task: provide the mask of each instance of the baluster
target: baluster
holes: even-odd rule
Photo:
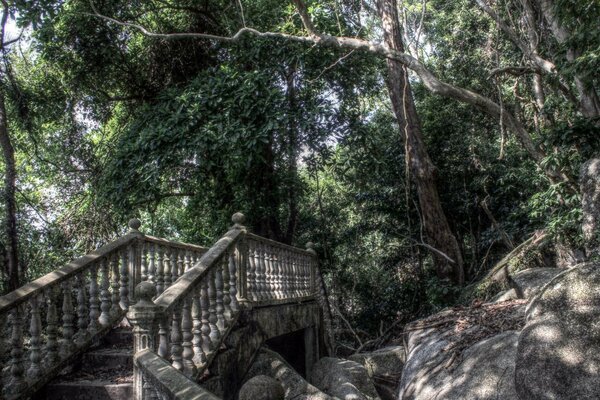
[[[110,317],[111,305],[109,287],[110,285],[109,274],[109,260],[110,259],[106,258],[100,261],[101,279],[100,302],[101,300],[100,308],[101,312],[100,316],[99,321],[102,326],[107,326],[110,324],[111,316]]]
[[[13,395],[23,390],[25,386],[25,382],[23,378],[24,373],[23,346],[23,335],[22,318],[23,306],[18,306],[13,309],[10,316],[11,328],[11,338],[10,342],[11,346],[10,375],[10,381],[8,386],[4,389],[5,395]]]
[[[184,265],[185,250],[180,249],[179,251],[178,249],[177,268],[177,275],[175,279],[174,277],[174,281],[175,281],[185,272]]]
[[[217,324],[218,320],[217,311],[217,295],[215,285],[215,275],[214,270],[211,270],[208,276],[208,287],[209,309],[210,339],[214,347],[218,344],[219,337],[219,330]]]
[[[100,311],[98,293],[98,263],[95,263],[91,266],[90,271],[89,302],[90,306],[89,319],[88,332],[92,335],[96,333],[100,327],[99,321]]]
[[[286,249],[283,249],[283,261],[282,284],[282,298],[285,299],[289,298],[289,279],[288,281],[289,273],[290,260],[289,256],[290,252]]]
[[[258,300],[257,293],[256,268],[256,243],[253,241],[248,241],[248,258],[247,281],[248,293],[250,300],[254,302]]]
[[[194,356],[193,360],[195,364],[204,364],[206,361],[206,357],[203,352],[202,345],[202,324],[201,315],[202,311],[200,303],[200,297],[199,290],[200,289],[196,288],[193,293],[191,315],[193,323],[192,333],[193,333],[192,343]]]
[[[46,317],[47,325],[46,333],[47,337],[45,350],[46,350],[45,362],[46,366],[53,366],[59,361],[57,336],[58,330],[58,324],[57,301],[55,289],[56,288],[52,287],[46,291],[47,307],[47,313]]]
[[[200,283],[201,288],[200,295],[201,328],[202,342],[201,340],[202,351],[204,358],[202,361],[203,365],[207,361],[206,359],[213,350],[212,340],[210,334],[211,334],[210,317],[210,302],[208,292],[208,280],[211,276],[206,276]]]
[[[293,258],[294,261],[293,266],[293,275],[292,273],[293,281],[293,296],[298,298],[299,294],[299,279],[300,261],[298,256],[295,252]]]
[[[193,326],[191,309],[192,307],[192,298],[188,296],[184,301],[182,309],[182,320],[181,324],[182,334],[182,345],[183,349],[182,353],[184,373],[188,376],[190,376],[195,373],[194,354],[194,350],[192,341],[194,337],[192,330]]]
[[[267,291],[266,280],[265,252],[264,244],[258,242],[258,264],[257,273],[259,282],[258,287],[259,285],[259,300],[265,300]]]
[[[302,255],[301,257],[300,255],[301,263],[300,285],[300,289],[301,297],[305,297],[307,294],[306,290],[307,282],[306,276],[307,274],[307,260],[306,256]]]
[[[165,287],[164,284],[164,260],[163,258],[164,254],[164,250],[162,246],[158,246],[157,253],[157,262],[156,281],[157,297],[163,292]]]
[[[305,283],[305,290],[306,296],[311,296],[311,283],[312,277],[311,279],[312,273],[311,274],[312,269],[311,258],[307,256],[306,258]]]
[[[236,258],[236,252],[232,251],[228,253],[229,282],[230,302],[230,308],[232,312],[237,312],[239,309],[239,304],[237,298],[237,281]]]
[[[63,322],[62,327],[62,336],[61,357],[66,358],[73,349],[74,323],[74,313],[72,301],[71,283],[68,279],[61,284],[63,292],[63,301],[62,310],[63,314],[62,319]]]
[[[181,333],[182,325],[182,315],[181,304],[177,304],[174,308],[173,312],[171,330],[171,352],[172,366],[179,371],[183,371],[182,346],[182,331]]]
[[[266,289],[266,299],[273,299],[273,272],[272,267],[271,246],[265,245],[265,250],[264,257],[265,267]]]
[[[169,337],[169,321],[170,317],[165,315],[159,321],[159,331],[158,329],[159,340],[158,355],[164,359],[168,360],[170,356]]]
[[[141,281],[147,281],[148,279],[148,273],[147,256],[149,243],[140,241],[139,245],[140,247],[140,269]]]
[[[185,252],[184,271],[184,273],[188,271],[192,266],[192,255],[190,250],[189,250]]]
[[[156,245],[153,243],[148,242],[146,245],[148,250],[148,281],[149,281],[156,285],[156,276],[155,253],[155,249]]]
[[[163,290],[168,288],[171,284],[172,283],[171,276],[171,269],[172,249],[168,248],[165,248],[164,252],[163,261],[163,276],[164,288]]]
[[[278,253],[281,249],[274,247],[272,249],[272,255],[271,260],[273,267],[273,299],[280,299],[279,290],[279,277],[280,273],[279,268],[280,270],[278,259]]]
[[[213,270],[215,271],[216,302],[217,326],[221,334],[224,332],[225,328],[224,307],[223,294],[223,276],[221,268],[222,262],[219,262]]]
[[[87,305],[86,290],[85,277],[83,272],[78,274],[77,274],[75,278],[77,287],[77,297],[76,295],[77,303],[77,326],[78,330],[77,333],[76,342],[81,345],[86,341],[88,333],[87,331],[89,314],[88,313]]]
[[[121,311],[119,304],[120,296],[119,291],[120,285],[119,270],[118,253],[116,253],[111,256],[110,262],[111,278],[111,316],[113,320],[117,318]]]
[[[227,251],[224,255],[218,267],[222,272],[223,288],[223,297],[224,317],[226,322],[230,319],[232,315],[231,302],[230,290],[229,263],[229,257],[230,251]]]
[[[121,309],[127,311],[129,308],[129,285],[129,270],[128,266],[129,248],[124,248],[121,252],[121,259],[120,282],[120,291],[119,289],[120,297],[120,302],[119,302]]]
[[[30,365],[27,374],[29,378],[34,379],[38,378],[41,374],[41,330],[41,319],[38,299],[41,299],[41,296],[33,296],[30,300],[31,315],[30,328],[30,355],[29,353]]]

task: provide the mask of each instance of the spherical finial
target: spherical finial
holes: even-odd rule
[[[156,293],[156,288],[151,282],[147,281],[143,281],[136,286],[135,291],[135,296],[138,301],[152,302],[152,299]]]
[[[141,221],[139,220],[140,219],[134,218],[129,221],[128,225],[131,229],[133,231],[138,231],[141,226]]]
[[[232,221],[236,227],[243,226],[244,223],[246,218],[245,219],[245,215],[240,212],[236,212],[232,217]]]
[[[314,250],[314,246],[315,246],[313,242],[309,242],[306,244],[306,248],[309,249]]]

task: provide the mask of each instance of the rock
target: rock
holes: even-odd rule
[[[529,269],[523,270],[513,275],[513,279],[519,286],[522,290],[525,298],[533,298],[541,288],[556,276],[564,271],[564,269],[556,268],[531,268]]]
[[[598,399],[600,384],[600,299],[600,263],[586,263],[558,275],[543,288],[527,309],[527,322],[519,337],[515,376],[516,386],[520,398],[529,400],[544,399]]]
[[[311,383],[327,394],[342,400],[380,400],[376,390],[364,366],[354,361],[328,357],[324,357],[315,364],[311,376]]]
[[[373,382],[374,386],[382,400],[397,400],[396,396],[406,357],[404,346],[393,346],[384,348],[371,352],[361,353],[350,356],[349,359],[363,365],[366,369]]]
[[[302,378],[292,367],[287,364],[280,355],[268,349],[262,348],[256,357],[246,376],[248,379],[260,375],[265,375],[275,379],[280,383],[284,390],[285,399],[304,400],[337,400],[322,392]]]
[[[580,182],[582,197],[582,204],[583,218],[582,229],[584,238],[586,242],[586,252],[588,257],[592,255],[600,256],[600,237],[599,233],[600,223],[600,159],[591,159],[583,164],[580,171]]]
[[[238,400],[284,400],[285,393],[281,383],[273,378],[263,375],[259,375],[252,378],[245,383],[240,390]]]
[[[498,399],[509,400],[517,400],[513,377],[518,334],[514,331],[504,332],[479,342],[465,350],[462,355],[462,361],[454,367],[446,367],[450,357],[443,350],[448,344],[446,333],[441,333],[430,330],[427,338],[421,341],[409,354],[400,384],[398,399],[409,400],[428,400],[433,399],[456,400],[494,400]]]

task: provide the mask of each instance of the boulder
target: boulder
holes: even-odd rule
[[[252,378],[245,383],[240,390],[238,400],[284,400],[285,393],[281,383],[273,378],[263,375],[259,375]]]
[[[531,303],[527,310],[525,327],[519,336],[515,375],[516,386],[520,398],[529,400],[544,399],[598,399],[600,395],[600,292],[600,263],[586,263],[558,275],[545,286]]]
[[[556,276],[564,271],[564,269],[558,268],[531,268],[529,269],[523,270],[513,275],[513,279],[522,290],[525,298],[533,298],[542,288],[546,284]]]
[[[428,400],[433,399],[456,400],[494,400],[498,399],[509,400],[517,400],[513,377],[518,334],[515,330],[501,333],[476,343],[463,351],[462,358],[458,365],[452,366],[450,360],[451,355],[444,352],[448,344],[448,332],[444,333],[430,331],[428,337],[417,345],[409,355],[402,377],[399,390],[398,399],[409,400]]]
[[[586,252],[588,257],[593,255],[598,257],[600,254],[600,168],[600,159],[591,159],[583,164],[580,171],[580,182],[582,197],[582,205],[583,217],[582,230],[586,245]]]
[[[311,383],[327,394],[342,400],[380,400],[376,390],[364,366],[354,361],[328,357],[324,357],[315,364],[311,376]]]
[[[275,379],[280,383],[284,390],[284,398],[298,400],[336,400],[309,383],[304,379],[277,353],[262,347],[252,365],[246,375],[246,378],[250,379],[259,375],[265,375]]]
[[[376,390],[382,400],[397,400],[396,396],[406,357],[404,346],[392,346],[384,348],[375,351],[355,354],[349,357],[350,360],[357,362],[365,367],[369,376],[372,380]]]

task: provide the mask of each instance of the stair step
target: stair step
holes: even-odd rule
[[[85,371],[95,371],[99,369],[126,369],[133,370],[133,353],[132,349],[112,348],[101,348],[96,350],[90,351],[83,355],[81,369]]]
[[[131,330],[126,328],[116,328],[111,331],[102,339],[102,343],[107,346],[122,347],[133,347],[133,335]]]
[[[43,391],[45,393],[36,395],[36,399],[51,400],[77,399],[96,400],[130,400],[133,396],[133,387],[132,383],[116,383],[105,381],[89,381],[83,380],[81,381],[53,383],[46,386]]]

